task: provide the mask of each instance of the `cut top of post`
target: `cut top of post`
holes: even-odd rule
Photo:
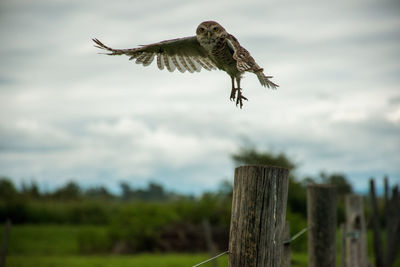
[[[241,168],[256,168],[273,169],[278,169],[280,170],[289,172],[289,169],[285,168],[285,167],[270,165],[263,165],[251,164],[249,165],[242,165],[235,168],[235,170]]]
[[[240,177],[247,178],[252,177],[261,178],[265,178],[270,177],[268,178],[283,179],[281,178],[287,179],[287,178],[289,174],[289,169],[282,167],[263,165],[243,165],[245,166],[240,166],[236,168],[235,169],[235,177]]]

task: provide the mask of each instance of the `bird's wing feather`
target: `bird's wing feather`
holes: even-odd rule
[[[93,39],[97,47],[109,51],[108,55],[125,55],[130,56],[130,60],[136,59],[136,63],[146,66],[150,65],[156,57],[157,67],[162,70],[164,67],[171,72],[177,69],[181,72],[185,72],[187,70],[190,72],[199,72],[203,68],[207,70],[217,69],[215,65],[208,56],[206,51],[198,42],[195,36],[189,37],[167,40],[131,49],[114,49],[105,45],[97,39]]]
[[[237,62],[236,64],[239,71],[242,72],[247,71],[252,72],[256,74],[261,84],[265,87],[275,89],[279,86],[271,81],[272,76],[268,76],[264,75],[263,70],[255,61],[254,59],[246,49],[242,47],[235,37],[232,35],[228,35],[227,40],[228,47],[233,51],[233,57]]]
[[[237,62],[237,67],[240,72],[248,71],[255,72],[261,70],[262,72],[262,68],[259,67],[256,63],[254,59],[246,49],[242,47],[236,38],[232,35],[228,35],[227,40],[227,41],[229,48],[233,50],[233,57]]]

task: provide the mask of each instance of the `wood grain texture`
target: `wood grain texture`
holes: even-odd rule
[[[291,247],[290,249],[291,243],[288,243],[283,245],[283,262],[282,267],[290,267],[291,265]],[[286,240],[290,240],[290,225],[289,221],[286,221],[284,231],[283,238],[284,242]]]
[[[375,191],[375,184],[373,179],[371,179],[370,182],[370,196],[372,211],[372,219],[371,217],[373,229],[374,243],[375,266],[378,267],[385,267],[384,262],[383,248],[382,244],[379,217],[377,199]]]
[[[340,266],[343,267],[347,267],[346,260],[346,236],[347,230],[346,232],[346,227],[345,223],[341,223],[340,226],[340,257],[341,261]]]
[[[285,221],[288,187],[288,170],[283,168],[262,166],[243,166],[235,169],[234,188],[233,192],[232,211],[230,234],[229,251],[230,251],[229,262],[229,267],[268,267],[281,266],[282,261],[283,239],[283,233]]]
[[[345,243],[346,253],[346,266],[353,267],[368,267],[367,249],[366,227],[363,204],[363,200],[362,196],[353,194],[349,194],[345,196],[346,224],[346,239]]]
[[[4,231],[2,246],[0,256],[0,267],[4,267],[6,263],[6,259],[8,248],[9,242],[9,238],[11,227],[11,220],[9,219],[7,219]]]
[[[309,260],[308,267],[336,267],[336,231],[337,219],[336,215],[337,209],[337,195],[335,186],[327,185],[309,185],[307,188],[307,210],[308,232],[308,256]]]

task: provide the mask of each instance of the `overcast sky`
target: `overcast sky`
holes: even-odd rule
[[[366,190],[370,176],[381,178],[388,174],[392,183],[400,183],[400,5],[398,1],[341,0],[337,1],[193,1],[182,0],[112,1],[42,0],[38,1],[2,0],[0,4],[0,175],[10,177],[17,184],[34,180],[45,190],[50,190],[72,179],[86,186],[105,185],[116,190],[120,181],[126,181],[135,186],[145,186],[148,181],[157,181],[169,189],[187,193],[196,193],[214,189],[224,179],[232,179],[234,166],[229,157],[247,139],[259,149],[276,153],[284,152],[299,165],[297,176],[316,175],[321,171],[346,173],[357,190]],[[146,68],[129,61],[127,57],[111,57],[99,54],[90,38],[98,38],[110,47],[127,48],[162,40],[195,35],[197,25],[204,20],[216,20],[235,36],[280,87],[276,90],[263,89],[254,74],[247,74],[242,81],[243,94],[249,99],[241,110],[229,101],[231,83],[228,75],[221,71],[203,71],[194,74],[160,71],[153,65]]]

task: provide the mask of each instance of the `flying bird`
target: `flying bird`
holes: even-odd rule
[[[197,28],[195,36],[167,40],[130,49],[114,49],[105,45],[97,39],[92,40],[96,43],[95,47],[109,51],[108,55],[128,55],[130,60],[136,59],[136,63],[146,66],[150,65],[156,57],[157,66],[161,70],[165,68],[172,73],[176,69],[183,73],[187,70],[191,73],[198,72],[203,68],[210,71],[217,68],[226,72],[231,78],[232,87],[230,95],[230,99],[236,101],[236,105],[243,106],[243,100],[249,100],[242,95],[242,89],[240,85],[243,72],[252,72],[257,76],[262,86],[274,89],[279,86],[271,81],[272,76],[266,76],[261,68],[247,50],[241,46],[237,39],[226,31],[220,24],[214,21],[204,21]]]

